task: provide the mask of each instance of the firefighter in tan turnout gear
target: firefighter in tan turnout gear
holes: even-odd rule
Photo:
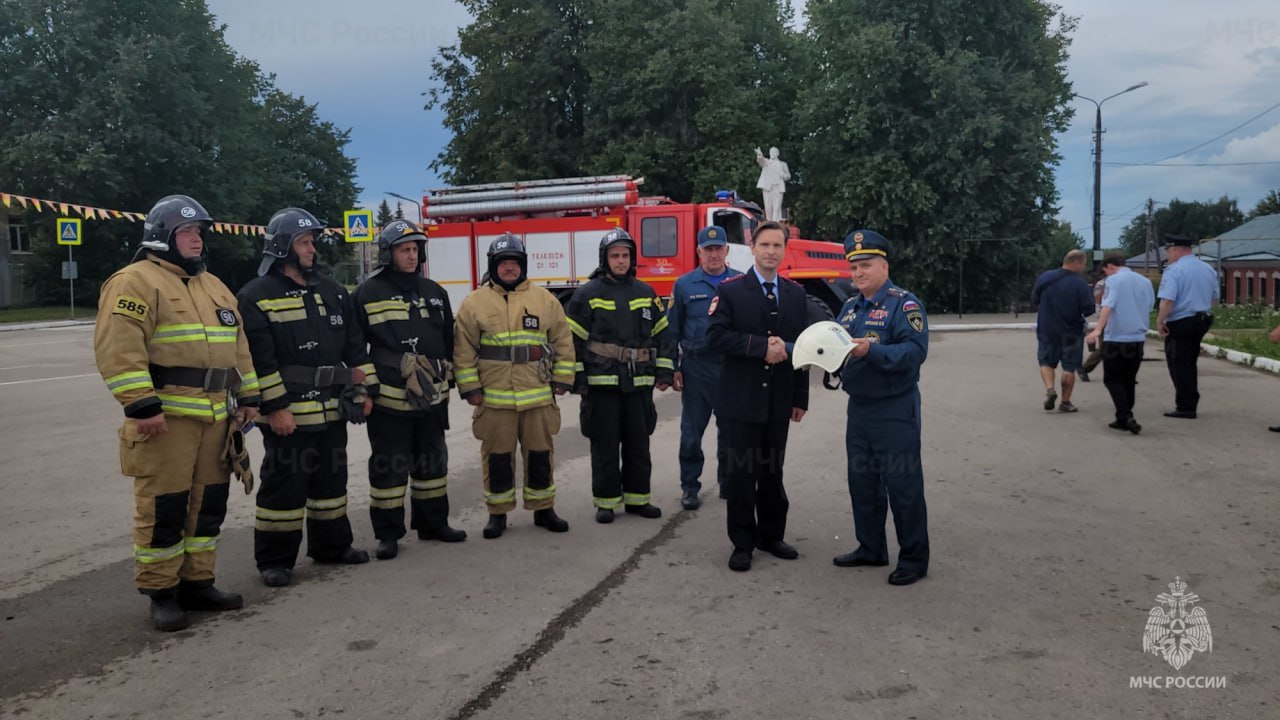
[[[242,596],[214,588],[215,552],[228,502],[230,465],[223,455],[231,420],[237,428],[257,416],[258,386],[234,294],[204,268],[203,237],[213,222],[203,207],[190,197],[175,195],[160,200],[146,217],[142,244],[131,263],[108,278],[101,290],[94,340],[97,368],[126,415],[119,433],[121,472],[135,478],[134,580],[140,592],[151,597],[151,619],[159,630],[174,631],[189,626],[188,610],[228,610],[242,607]]]
[[[404,509],[406,489],[410,494],[411,526],[422,540],[463,541],[467,534],[448,525],[449,502],[447,492],[448,459],[445,432],[448,428],[448,406],[454,339],[454,318],[447,292],[437,283],[422,276],[427,238],[412,222],[399,220],[390,223],[377,235],[378,266],[355,292],[356,317],[369,344],[370,357],[378,372],[379,392],[367,425],[372,452],[369,460],[370,516],[375,536],[379,541],[376,552],[378,559],[391,559],[398,555],[398,540],[405,535]]]
[[[574,353],[572,337],[560,302],[547,290],[527,280],[527,256],[522,241],[508,232],[494,240],[489,248],[486,281],[463,301],[459,309],[455,329],[454,372],[460,395],[475,407],[472,432],[481,443],[484,495],[490,518],[482,533],[488,539],[500,537],[506,529],[506,514],[515,508],[515,453],[518,441],[522,454],[524,507],[534,511],[534,523],[553,532],[566,532],[569,525],[554,512],[553,437],[560,429],[560,411],[554,398],[571,390],[574,377]]]
[[[310,211],[288,207],[274,214],[267,225],[259,276],[240,290],[239,302],[254,363],[261,376],[264,456],[255,513],[254,553],[264,584],[275,588],[289,584],[303,536],[304,519],[308,544],[307,555],[319,563],[358,564],[368,562],[368,553],[352,548],[352,532],[347,512],[347,423],[363,424],[372,407],[371,395],[377,392],[377,375],[368,358],[363,336],[354,317],[353,301],[344,288],[321,271],[315,243],[324,226]]]

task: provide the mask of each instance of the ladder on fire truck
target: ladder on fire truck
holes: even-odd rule
[[[621,175],[596,176],[468,185],[428,189],[423,196],[423,217],[442,220],[547,213],[625,206],[639,203],[639,189],[645,179]]]

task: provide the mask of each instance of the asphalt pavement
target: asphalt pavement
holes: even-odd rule
[[[291,587],[270,590],[259,583],[252,559],[252,500],[234,486],[218,560],[219,586],[245,594],[244,611],[200,616],[189,630],[169,635],[152,630],[131,576],[131,481],[119,473],[116,432],[121,414],[93,368],[91,327],[61,327],[0,333],[0,548],[0,717],[45,718],[997,718],[1274,718],[1280,705],[1280,516],[1275,469],[1278,377],[1202,357],[1200,419],[1166,419],[1173,391],[1162,362],[1145,363],[1138,378],[1139,436],[1108,429],[1110,404],[1100,376],[1077,388],[1075,414],[1045,413],[1030,331],[935,332],[923,379],[924,462],[933,554],[929,577],[910,588],[887,585],[888,568],[833,568],[830,557],[853,548],[843,444],[844,395],[814,385],[811,412],[792,431],[786,474],[791,507],[787,538],[802,554],[792,562],[757,553],[751,573],[729,572],[724,506],[708,488],[701,511],[680,512],[677,459],[679,400],[673,392],[658,395],[660,424],[653,438],[654,497],[665,513],[658,521],[622,515],[610,526],[593,522],[586,442],[578,431],[576,399],[566,398],[556,454],[557,509],[573,527],[561,536],[533,527],[531,514],[518,509],[504,538],[484,541],[478,451],[464,403],[451,402],[450,487],[454,523],[471,534],[460,546],[405,540],[399,558],[356,567],[318,567],[303,558]],[[1148,615],[1177,577],[1197,595],[1212,631],[1212,652],[1196,652],[1181,669],[1142,649]],[[351,427],[350,512],[358,546],[371,550],[364,428]],[[1153,679],[1224,687],[1130,687]],[[253,432],[250,452],[261,458],[259,433]]]

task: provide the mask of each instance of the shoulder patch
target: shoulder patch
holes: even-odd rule
[[[924,323],[922,315],[919,311],[915,311],[908,313],[907,317],[909,325],[918,333],[922,333],[924,329]]]
[[[150,310],[148,304],[135,297],[124,295],[119,295],[112,307],[112,314],[120,315],[140,322],[145,320]]]
[[[717,296],[712,299],[710,305],[708,309],[708,316],[714,315],[718,307],[719,301],[721,299]]]
[[[903,311],[908,311],[917,310],[921,309],[919,303],[914,300],[908,299],[903,303],[901,307]]]

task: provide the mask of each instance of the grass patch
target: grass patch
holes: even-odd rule
[[[1247,304],[1243,305],[1224,305],[1213,308],[1214,320],[1213,332],[1222,329],[1248,329],[1252,328],[1270,330],[1280,324],[1280,310],[1266,305],[1258,304]]]
[[[1215,325],[1204,341],[1209,344],[1258,356],[1280,359],[1280,344],[1273,343],[1268,340],[1269,329],[1231,329],[1227,328],[1219,329],[1215,321]]]
[[[69,306],[64,306],[46,307],[0,308],[0,324],[7,323],[22,323],[56,321],[63,321],[71,319]],[[95,316],[96,308],[75,307],[75,320],[91,320]]]

